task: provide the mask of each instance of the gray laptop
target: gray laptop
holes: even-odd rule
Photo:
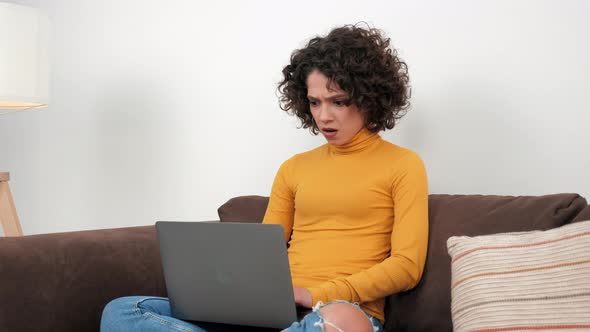
[[[286,328],[297,319],[283,229],[280,225],[239,223],[201,222],[169,222],[157,221],[156,226],[165,281],[173,317],[185,320],[275,328]]]

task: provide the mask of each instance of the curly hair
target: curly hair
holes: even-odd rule
[[[318,134],[319,130],[310,111],[306,81],[308,76],[312,71],[317,70],[327,77],[330,85],[333,81],[349,95],[351,104],[356,105],[365,117],[365,127],[372,132],[395,128],[396,121],[404,116],[409,107],[410,87],[406,63],[399,58],[396,50],[389,47],[390,39],[384,36],[380,30],[368,27],[364,28],[357,25],[347,25],[333,29],[327,36],[312,38],[304,48],[295,50],[291,55],[290,62],[282,71],[284,78],[278,85],[280,108],[286,112],[299,118],[303,128],[309,128],[313,134]]]

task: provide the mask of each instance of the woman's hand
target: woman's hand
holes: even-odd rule
[[[298,287],[294,286],[293,288],[295,303],[299,305],[307,308],[311,308],[312,306],[312,298],[310,293],[306,288]]]

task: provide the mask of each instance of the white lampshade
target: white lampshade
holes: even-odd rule
[[[37,9],[25,6],[0,2],[0,115],[9,112],[33,108],[38,108],[47,106],[49,94],[48,89],[48,43],[49,23],[48,18]]]

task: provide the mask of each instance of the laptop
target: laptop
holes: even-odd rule
[[[252,223],[188,222],[173,222],[157,221],[156,227],[166,287],[173,317],[185,320],[282,329],[290,326],[298,317],[295,303],[283,229],[280,225]]]

